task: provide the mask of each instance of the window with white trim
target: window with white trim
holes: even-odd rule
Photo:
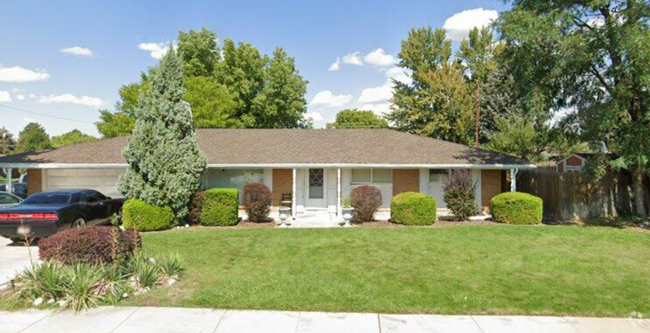
[[[388,184],[392,182],[392,169],[352,169],[352,183],[386,183]]]
[[[433,183],[438,182],[443,182],[445,179],[449,174],[449,170],[447,169],[429,169],[429,182]]]

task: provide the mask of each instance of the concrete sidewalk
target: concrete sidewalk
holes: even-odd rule
[[[290,312],[272,311],[249,311],[173,308],[137,307],[103,307],[80,313],[31,310],[16,312],[0,312],[0,333],[18,332],[33,333],[168,333],[216,333],[237,332],[254,333],[258,332],[301,333],[331,332],[340,333],[353,332],[388,333],[453,332],[475,332],[480,333],[503,332],[563,332],[578,333],[619,332],[623,333],[650,332],[650,324],[647,320],[637,321],[613,318],[540,317],[524,316],[450,316],[428,315],[392,315],[357,313]]]

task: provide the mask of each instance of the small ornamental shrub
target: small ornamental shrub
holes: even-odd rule
[[[354,188],[351,192],[350,197],[350,204],[354,209],[351,221],[354,223],[368,222],[374,220],[374,215],[382,203],[382,195],[380,190],[376,187],[367,185]]]
[[[203,195],[202,205],[203,206],[200,218],[201,225],[210,226],[231,226],[238,223],[238,190],[235,188],[217,188],[207,190]]]
[[[434,198],[426,194],[415,192],[403,192],[393,197],[391,201],[391,221],[397,223],[407,225],[430,225],[436,222],[437,216],[437,206]]]
[[[163,230],[171,228],[173,223],[174,223],[175,217],[170,207],[158,207],[137,199],[128,199],[123,206],[123,226],[128,229],[133,229],[139,231],[148,231]]]
[[[203,195],[205,191],[197,191],[192,197],[190,203],[190,212],[188,220],[190,225],[196,225],[200,224],[200,219],[202,208],[203,203],[202,202]]]
[[[89,227],[69,229],[57,233],[47,238],[42,239],[38,244],[39,248],[39,255],[42,261],[55,261],[64,264],[86,263],[90,264],[101,263],[114,263],[131,256],[141,245],[141,239],[138,233],[129,229],[123,231],[118,228],[106,226],[98,226],[94,227]]]
[[[472,180],[470,172],[467,170],[452,170],[444,183],[444,200],[448,208],[457,220],[462,221],[467,220],[468,218],[476,213],[475,197],[476,185]]]
[[[263,222],[267,221],[270,210],[270,207],[272,203],[272,194],[268,187],[262,183],[247,183],[243,189],[243,199],[247,215],[249,221],[258,222]]]
[[[490,211],[494,221],[512,224],[537,224],[541,223],[543,215],[543,200],[540,198],[527,193],[515,192],[504,192],[492,198]]]

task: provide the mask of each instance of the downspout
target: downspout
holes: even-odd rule
[[[510,170],[511,174],[511,192],[516,192],[517,188],[517,182],[516,178],[519,171],[519,169],[512,169]]]

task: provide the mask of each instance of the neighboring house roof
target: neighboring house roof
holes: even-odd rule
[[[197,134],[200,148],[208,156],[208,165],[213,167],[269,165],[283,166],[310,164],[331,165],[366,165],[381,166],[397,165],[418,167],[444,165],[486,167],[534,167],[526,162],[516,158],[455,143],[410,134],[388,129],[197,129]],[[84,165],[122,166],[127,164],[122,152],[128,141],[128,137],[115,138],[63,147],[58,149],[0,157],[0,166],[13,166],[29,164],[33,167],[79,166]]]

